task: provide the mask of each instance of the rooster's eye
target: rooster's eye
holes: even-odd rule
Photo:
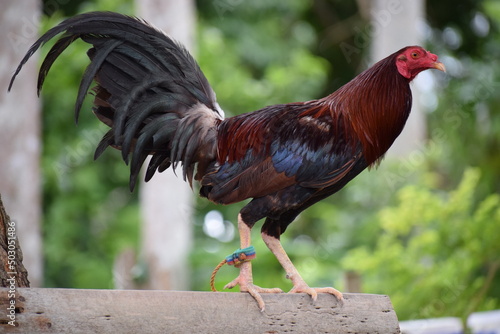
[[[412,54],[411,52],[411,57],[415,59],[418,57],[418,53],[417,52],[413,52]]]

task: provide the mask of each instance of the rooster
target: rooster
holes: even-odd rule
[[[80,39],[93,46],[87,52],[91,61],[82,78],[75,105],[75,117],[77,121],[84,98],[94,80],[98,84],[92,89],[95,96],[93,113],[110,128],[96,148],[95,159],[109,146],[121,150],[123,160],[130,165],[130,187],[133,191],[141,167],[148,156],[152,156],[145,172],[145,180],[149,181],[155,173],[181,165],[183,177],[192,185],[193,180],[200,183],[200,195],[217,204],[229,204],[252,199],[237,215],[241,250],[251,245],[250,231],[256,222],[265,218],[261,233],[264,242],[280,263],[293,285],[290,292],[309,294],[314,301],[319,293],[330,293],[342,302],[342,293],[333,288],[310,288],[301,277],[280,243],[280,236],[303,210],[338,191],[367,167],[377,164],[403,129],[411,109],[412,96],[409,84],[419,73],[427,69],[446,70],[437,56],[418,46],[406,47],[381,60],[330,95],[317,100],[269,106],[253,112],[226,118],[216,100],[215,94],[196,62],[184,47],[142,20],[115,13],[93,12],[71,17],[48,31],[33,44],[14,73],[9,86],[9,90],[22,67],[37,49],[60,33],[64,33],[52,47],[41,65],[38,80],[38,95],[54,61],[75,40]],[[224,288],[232,288],[238,285],[241,291],[251,293],[262,311],[266,307],[260,294],[283,292],[279,289],[265,289],[253,284],[251,261],[242,261],[239,265],[239,275]]]

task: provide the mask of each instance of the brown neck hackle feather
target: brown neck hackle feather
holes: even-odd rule
[[[372,66],[335,92],[319,101],[329,106],[328,110],[334,119],[343,118],[347,131],[351,136],[348,141],[354,146],[359,140],[363,149],[363,154],[368,165],[372,165],[380,160],[401,132],[410,113],[412,101],[411,91],[409,85],[409,80],[400,75],[395,65],[397,52]],[[339,117],[339,113],[344,117]]]

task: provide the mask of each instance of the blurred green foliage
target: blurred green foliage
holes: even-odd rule
[[[285,249],[310,285],[344,288],[343,275],[347,269],[362,273],[364,292],[389,294],[400,319],[454,315],[465,317],[469,312],[499,307],[500,278],[496,270],[500,243],[494,239],[500,229],[499,204],[500,180],[500,127],[498,86],[500,71],[498,61],[500,8],[495,0],[447,2],[428,2],[429,46],[446,64],[450,74],[435,83],[439,104],[428,116],[429,134],[428,143],[405,159],[384,161],[378,169],[364,172],[341,192],[305,211],[291,226],[282,239]],[[349,80],[361,70],[368,47],[347,60],[339,47],[340,42],[351,43],[366,23],[361,16],[354,1],[315,0],[286,2],[263,0],[247,2],[236,0],[198,1],[198,42],[196,57],[217,94],[218,100],[228,116],[255,110],[269,104],[307,100],[324,96]],[[114,257],[125,247],[138,247],[139,222],[137,195],[128,192],[128,170],[116,151],[109,150],[95,164],[92,160],[93,150],[104,130],[90,113],[82,112],[78,128],[73,127],[70,120],[79,81],[87,62],[86,47],[83,43],[69,47],[56,63],[47,80],[43,91],[44,189],[44,227],[46,270],[46,286],[86,288],[112,288],[111,270]],[[245,203],[222,207],[197,199],[195,218],[195,247],[192,254],[192,286],[194,290],[208,290],[209,273],[221,259],[238,247],[237,238],[211,238],[204,230],[206,212],[217,210],[235,226],[237,213]],[[258,255],[254,271],[255,284],[290,289],[290,283],[255,231],[253,236]],[[63,16],[91,10],[113,10],[133,15],[132,1],[97,1],[91,2],[76,1],[44,18],[43,31],[58,23]],[[237,274],[235,268],[223,268],[217,276],[216,285],[219,290]],[[489,30],[483,35],[476,25],[485,19]],[[450,43],[449,34],[459,37],[460,44]],[[90,109],[90,97],[83,109]]]
[[[493,223],[500,221],[500,195],[492,194],[476,204],[475,193],[480,177],[479,169],[467,169],[457,189],[447,192],[437,188],[435,175],[426,175],[429,181],[405,186],[396,193],[397,202],[395,206],[386,207],[376,214],[376,222],[381,228],[375,247],[362,245],[351,251],[343,260],[343,268],[354,270],[362,274],[365,280],[365,289],[373,293],[384,293],[389,295],[400,319],[454,316],[466,318],[470,312],[500,307],[500,300],[494,278],[500,268],[500,244],[498,240],[498,224]]]

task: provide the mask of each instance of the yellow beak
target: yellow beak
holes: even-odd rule
[[[444,64],[440,62],[435,62],[433,63],[432,64],[432,68],[434,68],[441,71],[446,72],[446,69]]]

